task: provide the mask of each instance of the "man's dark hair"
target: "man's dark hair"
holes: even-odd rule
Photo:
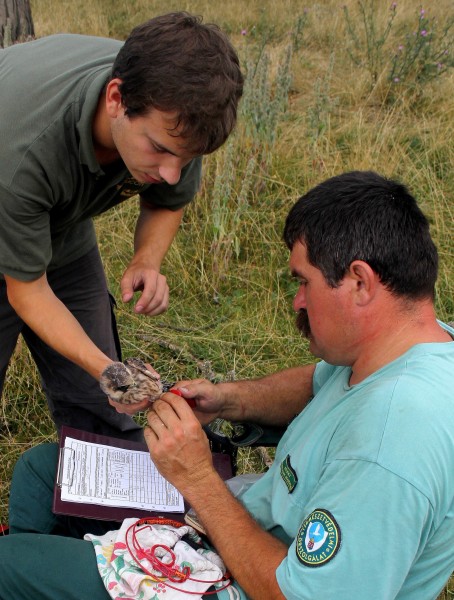
[[[237,115],[237,106],[243,90],[243,79],[237,54],[226,35],[214,24],[202,24],[202,18],[184,12],[176,12],[156,17],[133,29],[119,53],[113,66],[112,78],[121,78],[120,90],[126,114],[131,118],[145,115],[153,108],[167,112],[175,112],[178,116],[174,135],[180,135],[186,140],[188,149],[199,155],[211,153],[223,144],[235,126]]]
[[[397,295],[414,299],[433,298],[438,266],[438,253],[429,233],[429,223],[412,196],[404,185],[371,172],[354,171],[333,177],[315,187],[299,199],[289,212],[284,229],[284,239],[290,250],[297,240],[306,245],[309,263],[321,270],[328,284],[334,287],[338,286],[353,260],[361,260],[369,264],[389,291]]]

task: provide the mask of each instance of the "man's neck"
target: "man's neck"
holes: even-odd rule
[[[352,366],[352,374],[350,378],[350,384],[357,384],[381,368],[399,358],[415,345],[425,343],[438,343],[453,342],[452,337],[437,322],[432,304],[423,302],[418,305],[418,309],[410,312],[403,310],[392,313],[375,327],[371,324],[371,334],[364,339],[357,359]]]

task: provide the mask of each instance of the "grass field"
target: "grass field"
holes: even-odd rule
[[[378,0],[321,0],[315,3],[292,0],[227,0],[222,3],[205,0],[71,0],[31,0],[37,38],[61,31],[124,38],[133,26],[154,15],[174,10],[187,10],[219,24],[230,36],[238,50],[248,80],[237,131],[223,149],[206,158],[203,185],[195,202],[187,210],[182,228],[163,265],[171,290],[171,307],[165,315],[150,319],[132,314],[131,307],[119,304],[117,316],[125,356],[140,356],[153,364],[166,380],[197,376],[213,371],[219,379],[252,377],[311,360],[306,346],[295,330],[291,302],[294,286],[287,269],[288,253],[280,239],[284,220],[292,203],[311,186],[335,174],[354,169],[371,169],[407,183],[429,218],[440,255],[440,271],[437,292],[437,313],[442,320],[454,320],[454,244],[453,240],[454,170],[453,38],[454,9],[451,0],[440,0],[429,8],[411,0],[399,0],[396,5]],[[35,368],[24,345],[19,341],[0,405],[0,523],[7,518],[8,484],[16,457],[28,447],[55,438]],[[137,203],[132,200],[97,219],[99,243],[113,293],[119,298],[119,278],[130,258]],[[261,468],[256,455],[244,455],[244,470]],[[454,582],[439,596],[445,600],[454,597]]]

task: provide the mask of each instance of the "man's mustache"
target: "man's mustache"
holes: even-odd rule
[[[310,324],[307,311],[304,309],[300,309],[297,314],[296,321],[296,325],[301,334],[305,337],[309,338],[311,334]]]

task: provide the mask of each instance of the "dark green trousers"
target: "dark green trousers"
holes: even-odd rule
[[[101,534],[111,529],[118,529],[119,523],[59,516],[52,514],[52,502],[58,451],[57,444],[44,444],[24,453],[20,458],[14,470],[10,500],[10,535],[0,538],[0,600],[110,600],[98,572],[95,553],[91,542],[81,539],[86,532]]]

